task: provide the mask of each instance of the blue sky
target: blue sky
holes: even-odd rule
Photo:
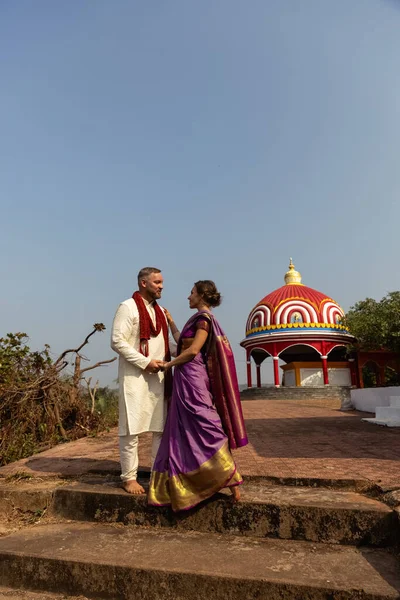
[[[86,355],[93,360],[110,358],[109,333],[115,308],[135,290],[136,272],[145,265],[161,267],[165,278],[163,301],[181,326],[190,315],[186,299],[195,279],[214,278],[225,300],[216,313],[235,350],[240,382],[245,382],[244,352],[239,346],[249,310],[265,295],[282,284],[290,255],[303,276],[303,282],[335,298],[345,309],[368,295],[378,299],[390,290],[399,289],[400,158],[400,1],[383,0],[254,0],[166,1],[103,0],[75,2],[3,0],[0,5],[0,150],[1,258],[0,336],[10,331],[26,331],[35,350],[49,342],[55,354],[80,342],[95,322],[104,322],[108,330],[92,341]],[[116,376],[116,365],[98,372],[101,383],[111,383]]]

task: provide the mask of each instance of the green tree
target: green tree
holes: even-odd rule
[[[357,340],[357,346],[362,349],[367,350],[376,350],[383,349],[400,354],[400,291],[394,291],[389,293],[379,301],[369,298],[356,303],[348,312],[344,319],[344,323]]]

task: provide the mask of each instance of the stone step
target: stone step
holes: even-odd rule
[[[310,400],[314,399],[319,400],[328,400],[335,399],[343,401],[341,402],[349,401],[350,397],[350,388],[338,386],[314,387],[296,387],[284,386],[277,388],[272,386],[258,388],[254,387],[245,389],[241,391],[241,400],[303,400],[305,399]]]
[[[386,419],[368,418],[362,418],[362,421],[373,424],[378,425],[390,427],[400,427],[400,419],[398,420],[394,420],[390,418]]]
[[[167,527],[182,531],[189,530],[234,535],[305,540],[323,543],[386,545],[391,543],[399,528],[397,516],[393,509],[378,501],[355,492],[329,489],[266,485],[258,483],[247,483],[241,487],[242,499],[237,505],[232,502],[229,492],[222,492],[194,509],[176,514],[166,507],[152,507],[147,505],[146,496],[133,496],[126,493],[115,483],[111,482],[99,484],[93,480],[89,483],[76,483],[59,487],[55,490],[52,511],[54,515],[67,519],[86,521],[111,522],[156,528]]]
[[[169,530],[150,530],[143,528],[129,528],[119,525],[102,525],[86,523],[37,526],[0,539],[0,579],[4,585],[27,589],[63,592],[67,594],[82,594],[96,598],[110,598],[128,600],[211,600],[224,600],[237,597],[243,600],[371,600],[400,600],[400,573],[397,559],[385,550],[347,546],[324,545],[298,541],[268,540],[192,532],[181,533]]]
[[[33,513],[45,510],[51,503],[54,490],[57,485],[61,485],[62,481],[57,481],[51,480],[47,481],[33,480],[29,482],[7,482],[7,480],[0,480],[0,514],[2,518],[10,517],[16,512],[26,513],[30,512]]]
[[[375,419],[379,420],[383,420],[400,421],[400,407],[389,406],[387,407],[376,407]]]

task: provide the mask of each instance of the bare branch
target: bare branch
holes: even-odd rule
[[[92,332],[86,336],[85,340],[84,341],[78,348],[65,350],[58,358],[55,362],[54,364],[56,365],[63,360],[65,356],[69,353],[79,353],[79,352],[85,345],[89,343],[89,338],[93,335],[98,331],[102,331],[106,330],[104,324],[100,323],[95,323],[93,326],[94,328]]]
[[[81,376],[83,373],[96,368],[100,366],[114,362],[116,359],[117,361],[117,357],[114,357],[114,358],[107,360],[103,361],[99,361],[99,362],[91,366],[81,370],[80,372]]]
[[[76,426],[87,432],[90,432],[90,429],[78,423],[76,423]]]
[[[92,380],[91,376],[89,379],[84,379],[87,385],[88,390],[91,400],[91,414],[93,415],[95,407],[95,398],[99,383],[99,380],[97,380],[95,385],[92,390],[91,385],[91,378]]]
[[[59,372],[63,370],[69,364],[68,361],[63,361],[63,363],[59,364],[58,363],[54,363],[54,366],[57,366],[57,371]]]

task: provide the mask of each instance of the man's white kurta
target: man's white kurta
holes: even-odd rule
[[[148,431],[155,432],[162,432],[164,427],[166,412],[166,404],[164,400],[164,372],[149,373],[144,370],[151,360],[165,360],[165,344],[162,329],[157,337],[151,337],[148,343],[149,347],[149,356],[147,357],[140,353],[140,337],[139,314],[135,300],[131,298],[121,303],[118,308],[114,319],[111,337],[111,346],[119,355],[119,367],[118,371],[119,387],[119,435],[133,435]],[[144,300],[147,309],[155,325],[155,311],[153,305]]]

